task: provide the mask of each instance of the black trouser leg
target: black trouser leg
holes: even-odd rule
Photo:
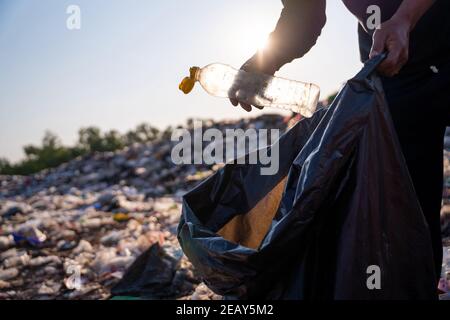
[[[426,133],[422,133],[420,137],[413,137],[408,134],[400,131],[398,135],[411,177],[426,220],[430,231],[434,258],[436,276],[438,281],[441,272],[442,258],[442,243],[440,219],[440,212],[442,197],[443,173],[443,140],[445,132],[445,128],[438,128]]]
[[[438,279],[440,275],[442,262],[442,242],[440,220],[440,211],[442,199],[443,175],[443,143],[445,132],[445,123],[450,107],[450,72],[436,75],[430,72],[428,68],[424,67],[421,72],[405,75],[401,75],[394,78],[383,78],[383,84],[394,124],[409,171],[430,232],[433,250],[436,275]]]

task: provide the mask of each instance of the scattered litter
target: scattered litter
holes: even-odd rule
[[[186,165],[176,166],[170,160],[171,144],[170,137],[145,145],[134,145],[113,153],[97,153],[74,160],[57,168],[43,171],[29,177],[17,176],[0,176],[0,299],[107,299],[111,297],[111,289],[125,279],[130,283],[128,275],[134,270],[134,264],[139,260],[152,261],[152,265],[141,265],[147,275],[158,272],[158,276],[136,279],[137,287],[155,296],[182,299],[221,299],[201,283],[189,261],[182,255],[175,235],[181,208],[180,197],[210,174],[223,165]],[[204,122],[209,126],[220,129],[260,127],[285,129],[286,124],[282,116],[264,115],[256,119],[243,119],[238,121]],[[450,153],[446,152],[446,187],[444,205],[450,207]],[[445,209],[442,216],[443,224],[450,219],[450,210]],[[450,226],[444,231],[450,238]],[[450,247],[450,240],[443,240]],[[126,291],[126,285],[119,287]]]
[[[38,246],[42,244],[47,238],[45,234],[35,227],[30,227],[26,226],[22,229],[17,230],[19,231],[13,233],[14,240],[16,244],[28,243],[29,244],[33,246]]]

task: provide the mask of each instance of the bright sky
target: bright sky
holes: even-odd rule
[[[280,0],[228,0],[224,1],[196,0],[187,1],[177,0],[152,1],[144,0],[42,0],[38,1],[20,0],[0,0],[0,156],[14,161],[23,157],[22,145],[39,142],[47,129],[57,134],[67,144],[75,143],[79,127],[94,125],[104,130],[115,129],[124,132],[142,122],[148,122],[160,128],[184,123],[188,117],[220,119],[259,115],[260,111],[249,114],[230,105],[227,100],[210,97],[198,85],[188,97],[178,91],[178,84],[192,65],[203,66],[213,62],[221,62],[238,67],[253,54],[269,32],[273,30],[282,8]],[[353,76],[360,68],[356,31],[357,20],[346,10],[340,1],[328,1],[328,22],[316,46],[306,57],[282,68],[279,76],[319,84],[322,90],[322,99],[334,91],[347,79]],[[66,27],[66,9],[71,3],[81,7],[81,29],[69,31]]]

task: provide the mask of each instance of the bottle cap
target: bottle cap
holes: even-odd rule
[[[190,76],[183,79],[178,88],[186,94],[190,93],[194,87],[195,83],[197,80],[197,74],[200,69],[199,67],[191,67],[190,70]]]

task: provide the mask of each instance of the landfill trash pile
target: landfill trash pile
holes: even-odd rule
[[[450,300],[450,128],[447,128],[444,144],[445,148],[444,153],[444,180],[443,203],[441,211],[441,224],[442,230],[444,251],[443,260],[442,272],[441,276],[441,280],[439,284],[439,289],[444,292],[446,292],[446,294],[441,295],[441,299],[446,300]]]
[[[207,300],[221,298],[206,287],[197,276],[191,264],[182,253],[175,235],[181,208],[181,195],[218,169],[220,165],[174,165],[171,160],[171,151],[173,144],[168,136],[146,145],[134,145],[114,153],[98,153],[76,159],[57,168],[43,171],[31,176],[0,176],[0,299],[107,299],[111,297],[111,291],[119,282],[134,277],[126,274],[128,269],[148,267],[142,270],[146,278],[138,283],[132,278],[137,289],[145,291],[150,298]],[[265,115],[254,119],[214,122],[209,120],[203,122],[205,128],[212,127],[222,130],[240,128],[278,128],[284,130],[288,119],[272,115]],[[444,244],[450,246],[450,147],[445,153],[445,184],[442,217]],[[118,286],[115,290],[119,295],[131,293]],[[192,131],[192,122],[184,126]],[[147,263],[140,263],[138,257]]]
[[[441,220],[442,232],[444,239],[444,246],[450,247],[450,150],[444,152],[444,184],[443,201],[443,205],[441,211]]]
[[[443,200],[443,204],[441,212],[441,221],[442,231],[444,239],[444,247],[450,247],[450,127],[447,128],[444,143],[444,183]]]
[[[174,165],[171,159],[171,152],[174,142],[167,135],[149,144],[131,146],[116,152],[92,154],[31,176],[0,176],[0,299],[107,299],[111,297],[111,289],[121,281],[130,280],[139,289],[147,293],[149,298],[168,299],[221,299],[201,283],[189,261],[183,256],[176,237],[176,229],[180,215],[182,195],[220,167],[220,165]],[[215,127],[225,133],[225,129],[272,128],[286,129],[286,121],[281,116],[264,115],[254,119],[216,122],[209,120],[203,122],[204,129]],[[148,276],[138,284],[126,271],[135,267]],[[131,294],[118,285],[115,295]],[[194,130],[191,120],[184,128]]]

